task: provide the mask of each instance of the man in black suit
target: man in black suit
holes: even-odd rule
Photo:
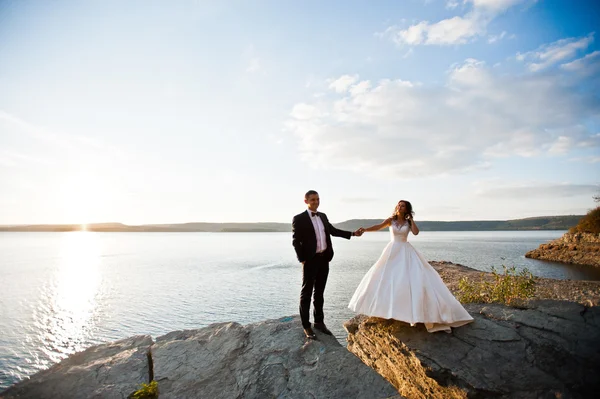
[[[292,225],[292,244],[295,250],[298,260],[303,266],[302,288],[300,298],[300,316],[306,337],[310,339],[316,338],[309,320],[310,302],[314,292],[314,299],[313,303],[314,311],[314,327],[325,334],[332,335],[331,331],[325,326],[323,308],[324,299],[323,295],[329,271],[329,264],[334,254],[331,241],[331,235],[348,239],[352,236],[359,236],[363,234],[361,229],[354,232],[340,230],[331,225],[324,213],[316,212],[320,202],[319,194],[315,190],[310,190],[305,195],[304,201],[308,206],[308,210],[293,217]]]

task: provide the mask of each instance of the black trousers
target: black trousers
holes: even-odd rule
[[[300,297],[300,305],[299,310],[303,328],[311,327],[309,319],[311,296],[312,298],[314,289],[313,314],[315,323],[324,323],[324,317],[323,307],[324,301],[324,292],[329,271],[329,262],[326,261],[324,255],[317,255],[310,260],[305,262],[303,266],[302,287]]]

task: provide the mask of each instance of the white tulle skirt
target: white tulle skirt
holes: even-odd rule
[[[470,315],[452,294],[436,271],[410,243],[394,240],[388,244],[377,261],[366,273],[352,297],[348,306],[354,312],[370,316],[403,321],[411,324],[424,323],[429,332],[442,331],[450,332],[450,327],[457,327],[474,321]]]

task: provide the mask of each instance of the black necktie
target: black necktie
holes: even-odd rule
[[[318,216],[318,213],[316,212],[311,212],[311,216],[314,217],[314,216]]]

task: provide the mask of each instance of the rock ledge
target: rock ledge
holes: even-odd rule
[[[409,398],[484,398],[488,397],[509,398],[579,398],[594,397],[600,387],[600,309],[564,301],[540,300],[531,302],[524,308],[519,309],[497,304],[472,304],[464,306],[475,319],[474,323],[453,330],[451,334],[439,333],[429,334],[422,325],[411,327],[403,322],[358,316],[344,324],[349,333],[348,349],[381,374],[397,388],[401,394]]]
[[[349,352],[333,337],[318,333],[318,340],[306,342],[303,334],[299,317],[295,316],[243,326],[237,323],[217,323],[201,329],[172,332],[157,338],[155,342],[147,335],[92,347],[71,356],[59,363],[11,387],[0,395],[3,398],[113,398],[123,399],[132,394],[142,383],[153,379],[158,382],[159,398],[212,398],[378,398],[401,398],[396,389],[382,377]]]

